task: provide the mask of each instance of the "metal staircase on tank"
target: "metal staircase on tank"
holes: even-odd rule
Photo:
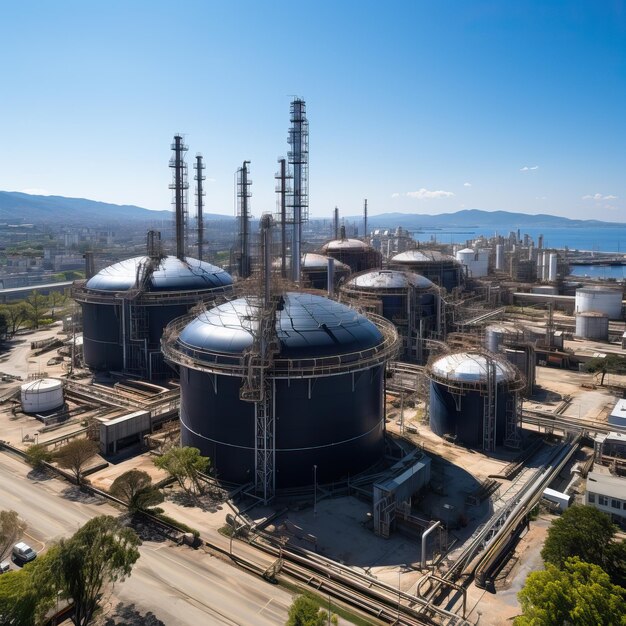
[[[519,421],[522,414],[522,400],[521,396],[517,395],[516,396],[508,398],[506,410],[505,435],[504,442],[505,447],[515,449],[519,449],[521,443],[521,439],[519,431]]]
[[[148,361],[149,357],[148,350],[149,326],[147,308],[141,301],[140,297],[147,289],[149,280],[152,274],[153,268],[152,259],[148,259],[138,264],[136,274],[135,286],[126,292],[125,304],[128,314],[128,344],[129,358],[125,366],[128,371],[144,376],[148,376]]]
[[[484,398],[483,423],[483,451],[491,451],[495,450],[496,413],[497,412],[496,399],[496,387],[497,383],[496,364],[494,360],[485,356],[486,366],[486,392]]]
[[[254,403],[255,407],[255,491],[265,504],[273,498],[275,491],[275,422],[273,410],[273,385],[268,376],[273,357],[277,350],[275,335],[276,304],[273,300],[269,307],[262,307],[259,302],[254,308],[258,312],[250,319],[252,323],[250,329],[254,336],[253,346],[244,356],[247,375],[245,376],[240,392],[241,400]]]

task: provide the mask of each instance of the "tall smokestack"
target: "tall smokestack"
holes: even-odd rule
[[[364,228],[363,238],[366,239],[368,235],[368,203],[367,199],[364,199],[364,210],[363,214]]]
[[[286,228],[288,219],[287,216],[287,192],[288,194],[287,180],[288,176],[287,171],[287,163],[285,158],[280,158],[278,161],[280,168],[275,177],[278,182],[276,187],[276,191],[278,195],[278,207],[279,219],[281,227],[281,277],[286,278],[287,239]]]
[[[335,240],[339,239],[339,211],[338,207],[335,207],[334,212],[334,238]]]
[[[198,153],[196,156],[196,162],[193,167],[196,171],[195,177],[196,183],[196,195],[197,217],[197,252],[198,258],[201,262],[203,258],[204,227],[203,218],[203,198],[205,194],[203,187],[203,182],[206,178],[203,172],[204,168],[203,159],[202,155]]]
[[[292,192],[290,196],[291,204],[291,213],[293,220],[292,251],[292,279],[295,283],[300,281],[301,265],[302,224],[308,220],[308,122],[306,116],[306,106],[304,100],[295,97],[291,104],[291,126],[288,139],[291,150],[287,153],[293,179]]]
[[[239,256],[239,265],[238,272],[240,278],[248,278],[250,274],[250,212],[249,202],[251,181],[248,176],[248,166],[251,161],[244,161],[241,168],[237,169],[237,199],[238,203],[237,210],[239,221],[239,241],[240,245]]]
[[[171,148],[173,152],[169,165],[173,170],[173,180],[169,187],[170,189],[174,190],[173,202],[175,211],[176,255],[179,259],[184,260],[186,253],[185,247],[186,233],[187,211],[186,192],[188,188],[187,177],[187,167],[184,161],[184,155],[187,150],[187,146],[183,145],[182,135],[175,135]]]

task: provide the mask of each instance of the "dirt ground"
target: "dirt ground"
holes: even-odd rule
[[[512,623],[515,616],[519,615],[521,611],[517,595],[523,586],[529,573],[543,568],[543,562],[540,555],[549,527],[554,517],[549,515],[542,515],[536,520],[531,523],[530,530],[521,538],[511,559],[505,564],[496,581],[496,594],[478,588],[472,584],[467,591],[468,622],[487,626],[500,626]]]

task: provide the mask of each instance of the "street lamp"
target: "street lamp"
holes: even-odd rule
[[[317,470],[317,464],[313,465],[314,483],[314,516],[316,516],[317,512],[317,496],[316,498],[317,482],[316,476]]]

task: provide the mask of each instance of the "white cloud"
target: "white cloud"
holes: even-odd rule
[[[539,166],[537,165],[533,165],[535,166],[525,166],[520,169],[521,172],[525,172],[537,170],[539,169]]]
[[[546,200],[547,198],[547,196],[540,196],[535,198],[537,199],[535,200]]]
[[[618,199],[618,197],[614,195],[604,195],[600,193],[594,193],[596,194],[582,196],[582,199],[585,200],[604,201],[602,200],[614,200]]]
[[[31,195],[39,195],[46,196],[53,195],[51,192],[45,189],[33,188],[26,188],[28,189],[23,189],[19,192]]]
[[[467,188],[471,188],[472,186],[472,184],[468,182],[466,182],[462,185]]]
[[[401,194],[396,192],[391,195],[392,198],[396,198],[400,197]]]
[[[422,188],[417,191],[407,192],[405,195],[408,197],[417,199],[421,200],[426,199],[436,199],[448,197],[451,197],[455,195],[453,192],[441,190],[429,190]]]

